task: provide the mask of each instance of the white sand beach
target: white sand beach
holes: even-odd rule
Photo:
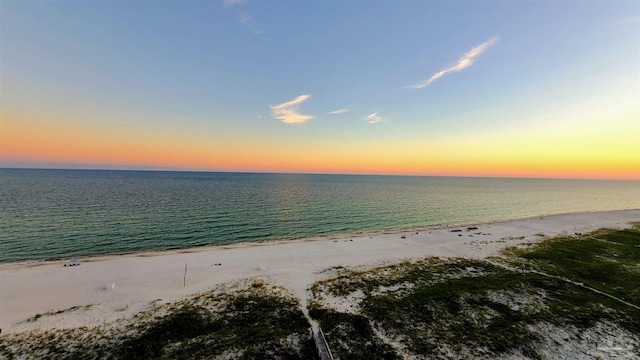
[[[83,259],[80,266],[64,267],[64,261],[0,265],[0,326],[3,334],[28,330],[85,326],[89,327],[130,315],[147,308],[155,301],[170,302],[203,292],[227,282],[256,278],[285,286],[305,304],[308,297],[307,290],[312,283],[323,278],[322,270],[334,266],[371,266],[430,256],[480,258],[498,254],[504,247],[534,242],[553,236],[588,232],[601,228],[627,228],[634,222],[640,221],[640,209],[635,210],[570,214],[475,225],[356,236],[337,239],[305,239],[290,241],[259,243],[113,256],[96,257]],[[52,312],[79,307],[53,316],[44,316],[36,321],[27,321],[37,314]],[[187,271],[185,282],[185,263]]]

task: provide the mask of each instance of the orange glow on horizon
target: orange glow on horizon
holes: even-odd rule
[[[401,145],[386,143],[370,145],[366,143],[336,144],[329,146],[296,143],[290,144],[257,138],[236,139],[222,136],[211,138],[195,136],[182,141],[169,132],[159,130],[140,132],[104,127],[73,126],[67,121],[40,121],[36,118],[3,112],[0,154],[3,163],[30,163],[74,166],[148,168],[180,170],[321,173],[376,174],[455,176],[526,177],[573,178],[640,179],[640,145],[631,141],[616,141],[604,144],[589,136],[569,141],[563,138],[548,140],[544,143],[533,140],[459,139],[424,142],[410,142]]]

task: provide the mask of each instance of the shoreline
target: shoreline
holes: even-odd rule
[[[505,247],[536,242],[555,236],[589,232],[601,228],[629,228],[633,222],[640,222],[640,209],[614,211],[573,213],[476,224],[463,224],[445,227],[416,229],[349,236],[270,241],[101,256],[86,258],[80,266],[63,268],[64,260],[0,264],[0,327],[4,333],[95,325],[127,317],[147,308],[157,301],[172,302],[210,290],[218,286],[248,279],[260,278],[287,288],[304,304],[309,297],[308,289],[314,282],[324,278],[323,270],[336,266],[355,267],[367,267],[433,256],[445,258],[483,258],[496,255]],[[51,314],[30,322],[38,314]],[[189,268],[185,277],[185,265]]]
[[[142,257],[161,256],[169,254],[203,252],[218,249],[231,249],[258,246],[331,240],[360,237],[401,234],[411,232],[430,231],[468,227],[489,225],[536,219],[547,217],[600,213],[640,211],[640,208],[634,209],[596,211],[585,211],[551,214],[517,218],[504,219],[481,222],[458,223],[446,225],[438,225],[410,228],[403,228],[345,233],[298,237],[266,239],[259,239],[234,243],[188,247],[182,247],[167,249],[147,250],[128,252],[73,256],[64,258],[33,260],[0,263],[0,271],[6,268],[21,267],[34,267],[52,264],[63,264],[72,259],[79,259],[83,262],[90,262],[103,261],[123,257]]]

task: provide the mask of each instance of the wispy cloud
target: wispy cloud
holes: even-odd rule
[[[630,17],[627,17],[620,20],[619,19],[619,23],[625,24],[629,24],[629,23],[633,24],[637,24],[640,23],[640,16],[634,16]]]
[[[376,112],[369,115],[365,118],[370,124],[375,124],[380,122],[384,120],[383,118],[378,115],[380,113]]]
[[[309,120],[314,118],[314,116],[308,115],[303,114],[299,112],[299,107],[301,103],[309,99],[311,95],[300,95],[293,100],[274,106],[270,106],[272,112],[272,116],[276,119],[288,124],[296,124],[303,123]]]
[[[435,81],[450,73],[460,71],[472,65],[475,61],[475,59],[498,41],[498,37],[494,37],[488,41],[473,48],[468,52],[461,57],[455,65],[449,68],[440,71],[436,73],[430,78],[410,87],[414,88],[423,88],[429,85]]]
[[[246,0],[223,0],[223,5],[226,7],[231,8],[235,7],[237,8],[233,10],[236,15],[236,18],[239,24],[240,24],[246,28],[254,34],[258,35],[262,35],[263,31],[257,28],[254,24],[252,19],[250,15],[247,11],[243,11],[238,8],[236,7],[241,5],[246,5]]]
[[[223,0],[223,2],[224,6],[228,7],[232,7],[236,5],[245,3],[245,0]]]
[[[237,17],[239,23],[248,29],[253,33],[257,35],[261,35],[263,32],[255,27],[252,22],[252,20],[249,14],[247,13],[239,13]]]
[[[349,111],[349,109],[343,108],[344,109],[340,109],[332,111],[327,114],[331,115],[335,115],[345,113]]]

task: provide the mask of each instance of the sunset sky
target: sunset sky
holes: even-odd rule
[[[0,167],[9,167],[332,173],[640,179],[640,2],[402,1],[4,1],[0,2]]]

